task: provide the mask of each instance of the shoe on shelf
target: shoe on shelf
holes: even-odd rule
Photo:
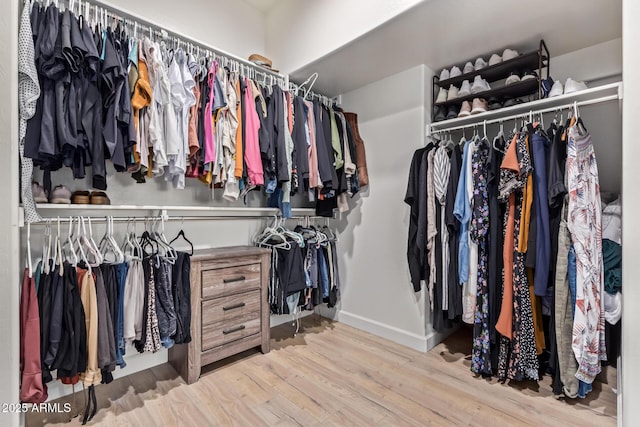
[[[470,95],[471,93],[471,86],[469,80],[464,80],[458,92],[458,97],[465,97]]]
[[[503,107],[502,103],[499,98],[495,97],[491,97],[488,101],[488,106],[489,110],[495,110],[499,109]]]
[[[532,71],[528,71],[522,76],[521,80],[523,81],[525,80],[534,79],[534,77],[537,81],[538,77],[537,72],[534,70],[530,70]]]
[[[487,62],[481,57],[480,57],[476,59],[474,66],[475,71],[481,70],[487,66]]]
[[[450,85],[447,96],[447,101],[450,101],[457,98],[458,96],[458,92],[459,92],[457,87],[453,85]]]
[[[562,95],[564,92],[563,84],[560,80],[556,80],[553,84],[553,85],[548,95],[549,98],[556,97]]]
[[[436,105],[433,109],[433,122],[437,122],[441,121],[445,119],[445,107]]]
[[[474,82],[471,88],[471,92],[472,94],[476,94],[482,92],[491,90],[491,88],[488,82],[479,75],[478,75],[474,77]]]
[[[541,81],[541,86],[543,94],[542,98],[544,98],[548,97],[554,83],[554,81],[550,76]]]
[[[507,61],[515,58],[519,56],[519,54],[517,50],[507,48],[503,51],[502,60],[503,61]]]
[[[110,205],[110,200],[105,192],[101,191],[93,191],[90,196],[90,204],[95,205]]]
[[[468,102],[470,101],[464,101],[461,106],[460,111],[458,114],[458,117],[465,117],[470,115],[471,113],[471,104]]]
[[[49,201],[45,191],[44,187],[39,184],[38,182],[34,181],[32,183],[32,189],[33,199],[35,203],[48,203]]]
[[[454,78],[459,76],[462,75],[462,72],[459,67],[455,66],[454,65],[451,69],[449,78]]]
[[[587,88],[587,85],[582,81],[577,81],[570,78],[568,78],[565,83],[564,90],[564,94],[568,94],[588,89]]]
[[[446,118],[447,120],[456,118],[457,116],[458,118],[459,109],[460,108],[455,105],[450,105],[447,112]]]
[[[516,72],[511,72],[510,74],[505,81],[505,86],[511,85],[517,83],[521,81],[521,79],[518,73]]]
[[[463,71],[464,74],[473,73],[471,72],[475,71],[474,66],[470,61],[465,64]]]
[[[471,114],[477,114],[482,113],[487,111],[488,109],[487,101],[483,98],[474,98],[473,101],[472,107]]]
[[[85,190],[77,190],[79,191],[74,191],[72,195],[71,196],[71,203],[74,204],[90,204],[90,192]]]
[[[439,91],[438,95],[435,102],[437,103],[441,103],[446,101],[447,99],[447,90],[443,88],[440,88]]]
[[[501,62],[502,62],[502,57],[499,55],[495,53],[493,54],[492,54],[489,60],[488,65],[491,66],[495,65]]]
[[[70,198],[71,194],[70,190],[64,185],[58,185],[52,190],[50,195],[49,202],[53,204],[70,204],[71,202]]]
[[[439,78],[440,81],[449,79],[450,77],[450,71],[446,68],[441,71]]]

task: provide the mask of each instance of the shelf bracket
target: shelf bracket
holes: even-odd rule
[[[160,213],[160,216],[163,221],[168,221],[169,219],[168,210],[164,209],[162,209]]]

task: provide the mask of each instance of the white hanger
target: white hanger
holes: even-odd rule
[[[61,249],[62,249],[61,253],[67,252],[71,256],[67,258],[65,254],[64,256],[65,260],[69,262],[75,267],[78,263],[78,257],[74,249],[74,245],[72,240],[73,218],[69,216],[69,226],[67,238]]]
[[[26,267],[28,270],[29,279],[33,277],[33,267],[32,263],[31,246],[31,224],[29,221],[27,224],[27,254]]]
[[[91,217],[87,217],[88,225],[88,230],[89,230],[87,239],[90,246],[98,258],[99,256],[98,264],[101,264],[104,260],[104,258],[100,250],[93,237],[92,232]],[[83,217],[83,230],[85,231],[85,235],[86,237],[86,233],[84,219]]]

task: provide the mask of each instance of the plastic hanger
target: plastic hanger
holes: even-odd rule
[[[78,257],[74,249],[74,245],[72,239],[72,231],[74,222],[72,217],[69,217],[69,227],[66,241],[63,244],[61,248],[61,254],[64,260],[69,262],[71,265],[76,266],[78,263]]]
[[[181,237],[184,241],[188,243],[190,247],[191,248],[190,255],[193,255],[194,251],[194,247],[191,241],[187,238],[183,229],[181,225],[181,228],[178,233],[177,236],[172,239],[169,243],[171,245]]]

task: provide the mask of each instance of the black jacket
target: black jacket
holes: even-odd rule
[[[53,264],[50,260],[49,262],[51,266],[49,274],[41,274],[38,290],[38,302],[40,322],[40,329],[41,333],[40,338],[41,366],[42,371],[43,383],[47,383],[51,381],[52,377],[48,367],[44,361],[49,347],[49,337],[51,313],[51,288],[53,277]]]
[[[170,347],[170,337],[174,335],[176,331],[176,314],[174,306],[174,299],[172,295],[171,282],[171,268],[167,261],[161,259],[154,261],[154,274],[155,296],[156,313],[158,321],[158,327],[161,340],[166,347]]]
[[[87,358],[87,351],[85,315],[80,296],[76,268],[69,264],[65,264],[64,269],[64,281],[63,298],[64,304],[62,341],[56,359],[56,364],[58,368],[58,378],[71,378],[86,370]]]
[[[306,193],[309,188],[309,165],[306,127],[308,114],[308,109],[303,99],[303,98],[296,96],[293,101],[294,113],[295,122],[294,123],[292,137],[295,146],[296,162],[296,166],[299,182]]]
[[[172,271],[172,291],[176,313],[176,331],[173,337],[176,344],[187,343],[191,342],[191,335],[190,331],[191,323],[191,304],[190,281],[190,255],[183,252],[178,252],[178,257]]]

